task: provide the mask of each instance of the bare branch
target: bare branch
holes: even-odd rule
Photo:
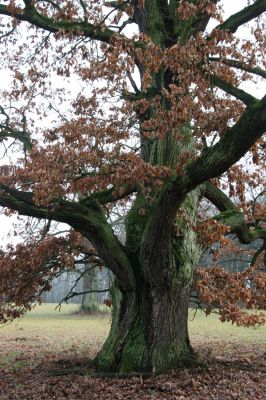
[[[207,181],[224,173],[228,168],[239,160],[266,131],[266,95],[262,99],[253,103],[243,112],[241,116],[235,124],[224,132],[219,141],[213,146],[203,150],[201,156],[187,165],[185,169],[185,174],[184,183],[187,187],[190,186],[191,190],[199,184]],[[180,194],[180,188],[178,187],[181,183],[182,178],[180,177],[176,179],[177,189]]]
[[[0,36],[0,40],[11,35],[12,35],[12,34],[16,29],[16,27],[13,27],[11,30],[5,33]]]
[[[83,0],[79,0],[79,2],[83,10],[85,19],[87,22],[88,11],[87,7],[84,1]]]
[[[109,44],[115,33],[107,28],[103,30],[103,26],[96,26],[90,23],[85,21],[81,22],[76,21],[70,22],[62,20],[58,21],[43,15],[38,12],[34,7],[32,1],[24,1],[26,7],[21,11],[14,10],[10,10],[8,6],[0,4],[0,14],[16,18],[22,21],[26,21],[34,25],[47,31],[55,33],[61,30],[65,30],[71,32],[75,34],[80,35],[104,42]],[[116,32],[116,36],[118,35]]]
[[[127,71],[127,73],[126,73],[131,85],[132,85],[133,88],[136,94],[139,94],[140,92],[140,91],[137,86],[136,83],[133,78],[130,72],[131,71]]]
[[[254,67],[247,64],[243,62],[238,61],[233,59],[229,59],[218,57],[209,57],[209,60],[213,62],[220,62],[224,64],[232,67],[238,69],[260,76],[263,78],[266,78],[266,70],[262,69],[258,67]]]
[[[256,0],[254,3],[244,8],[240,11],[232,15],[224,22],[220,25],[216,27],[216,29],[225,30],[227,30],[233,33],[236,32],[239,27],[244,24],[254,19],[259,16],[264,12],[266,11],[266,0]]]
[[[67,302],[70,299],[77,296],[92,293],[103,293],[110,292],[110,289],[104,289],[100,290],[87,290],[80,292],[72,292],[70,291],[60,302],[60,303],[55,307],[60,309],[61,307],[63,302]]]
[[[5,121],[6,122],[0,123],[0,142],[7,138],[13,138],[22,142],[26,151],[30,151],[32,147],[31,138],[30,139],[30,134],[27,130],[26,122],[26,118],[24,114],[22,117],[22,129],[18,129],[14,128],[10,122],[10,117],[2,106],[0,106],[0,114],[4,115]]]
[[[40,243],[46,236],[50,229],[51,225],[51,220],[48,220],[48,221],[41,233],[40,239],[39,239],[37,243]]]
[[[266,266],[266,239],[265,241],[264,239],[263,244],[256,252],[253,256],[250,264],[252,266],[256,265],[255,264],[257,259],[261,253],[265,251],[265,255],[264,260],[265,268]]]
[[[212,77],[212,81],[214,85],[218,87],[227,93],[242,101],[245,105],[249,106],[257,101],[257,99],[243,90],[238,88],[227,82],[223,80],[217,76],[213,75]]]

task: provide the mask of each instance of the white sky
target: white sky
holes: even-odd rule
[[[12,223],[15,218],[10,218],[0,214],[0,245],[12,241],[14,243],[18,241],[18,237],[13,238],[8,235],[12,227]],[[236,12],[240,10],[247,5],[247,0],[224,0],[221,2],[223,5],[225,18]],[[266,93],[266,86],[265,81],[262,81],[258,84],[245,84],[245,89],[251,93],[255,96],[259,98]],[[1,64],[0,67],[0,85],[3,89],[8,83],[9,77],[7,71],[1,70]],[[248,37],[248,29],[244,27],[238,28],[237,34],[242,37]],[[215,21],[212,27],[210,24],[210,29],[218,23]]]

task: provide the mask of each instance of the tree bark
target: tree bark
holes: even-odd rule
[[[97,368],[102,371],[109,372],[129,373],[134,372],[151,372],[155,373],[190,364],[195,356],[190,343],[187,324],[188,308],[191,286],[184,281],[180,284],[173,283],[171,287],[160,288],[138,287],[137,292],[122,293],[116,289],[115,299],[113,296],[114,307],[112,323],[109,336],[102,349],[95,360]]]
[[[164,248],[165,259],[157,260],[156,253],[152,259],[155,265],[149,264],[148,260],[140,256],[137,246],[137,232],[141,233],[140,229],[141,225],[139,219],[129,218],[126,223],[131,225],[128,231],[133,238],[127,242],[132,247],[131,261],[135,282],[134,289],[126,291],[117,286],[112,290],[113,306],[113,318],[109,337],[95,360],[97,368],[102,371],[117,372],[122,374],[136,372],[151,372],[156,373],[186,365],[191,364],[195,357],[189,338],[187,320],[190,295],[194,272],[201,255],[201,248],[198,244],[196,235],[193,229],[193,220],[196,215],[195,211],[199,197],[199,191],[195,191],[187,197],[183,204],[185,210],[190,211],[183,220],[179,221],[180,231],[177,236],[172,234],[168,249]],[[157,277],[158,265],[161,265],[161,271]],[[139,207],[141,202],[138,198],[136,203]],[[162,252],[158,248],[158,258]]]

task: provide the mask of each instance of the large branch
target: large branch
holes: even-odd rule
[[[118,189],[114,187],[97,192],[93,193],[89,196],[85,197],[80,200],[80,204],[89,206],[91,203],[96,201],[103,205],[106,204],[116,202],[136,192],[140,189],[136,184],[129,184],[124,187],[122,187]]]
[[[212,203],[221,212],[229,210],[233,210],[236,208],[235,205],[227,195],[213,184],[209,182],[208,181],[205,185],[204,193],[204,197]]]
[[[29,216],[42,219],[47,219],[65,223],[81,233],[92,243],[107,266],[116,276],[122,289],[127,290],[131,288],[134,283],[131,274],[131,265],[123,248],[114,234],[109,224],[107,223],[100,206],[97,203],[91,204],[91,207],[86,207],[79,202],[72,202],[64,200],[59,200],[48,207],[35,205],[32,193],[22,191],[0,184],[0,206],[9,208],[17,212],[21,215]]]
[[[167,183],[157,202],[153,216],[146,230],[146,240],[144,244],[148,254],[157,254],[161,246],[163,236],[165,243],[169,243],[171,235],[173,223],[176,217],[176,212],[188,193],[210,179],[217,177],[225,172],[244,155],[263,134],[266,130],[266,95],[262,100],[257,101],[246,109],[235,125],[227,130],[222,136],[219,142],[210,148],[206,148],[198,158],[189,162],[184,170],[184,174],[175,178],[172,182]],[[254,240],[257,233],[253,232]]]
[[[243,214],[226,195],[226,194],[217,187],[209,182],[205,186],[204,197],[207,199],[219,209],[220,213],[213,218],[218,220],[230,227],[230,233],[235,233],[238,237],[241,243],[248,244],[258,239],[266,239],[266,229],[260,228],[250,230],[246,221]]]
[[[19,140],[24,145],[24,149],[27,151],[31,150],[32,146],[31,138],[30,134],[27,129],[26,119],[25,115],[23,115],[22,120],[22,127],[20,128],[14,128],[14,124],[10,123],[10,117],[4,108],[4,107],[0,106],[0,115],[2,115],[4,119],[4,121],[0,123],[0,142],[8,138],[12,138],[16,140]]]
[[[216,28],[219,29],[227,30],[233,33],[236,32],[239,27],[244,24],[259,16],[264,12],[266,11],[266,0],[256,0],[254,3],[244,8],[240,11],[232,15],[223,23]]]
[[[101,25],[95,25],[90,23],[85,20],[81,22],[76,21],[70,22],[62,20],[58,21],[48,17],[44,16],[37,11],[33,5],[31,1],[25,1],[26,5],[24,9],[20,11],[12,10],[6,5],[0,4],[0,14],[8,16],[13,17],[21,21],[25,21],[30,23],[38,27],[50,32],[55,33],[59,31],[66,31],[70,32],[97,40],[107,43],[111,43],[110,42],[114,35],[119,35],[111,30]]]
[[[29,134],[25,131],[16,130],[14,129],[4,128],[0,125],[0,135],[0,142],[8,138],[12,138],[21,142],[24,146],[25,150],[29,151],[30,149],[31,151],[32,146]]]
[[[260,100],[255,102],[245,110],[237,122],[222,135],[220,140],[212,147],[204,149],[200,157],[195,160],[190,162],[185,169],[185,173],[183,178],[178,177],[176,181],[177,189],[181,183],[185,190],[191,190],[200,184],[219,176],[225,172],[243,156],[266,131],[266,95]]]
[[[243,62],[236,60],[232,59],[228,59],[221,57],[209,57],[209,61],[216,62],[220,62],[224,64],[240,70],[248,72],[252,74],[254,74],[263,78],[266,78],[266,70],[263,69],[256,66],[251,66]]]
[[[213,84],[221,89],[225,92],[233,96],[241,101],[246,105],[250,105],[256,102],[258,100],[257,99],[248,93],[243,90],[238,88],[218,77],[219,76],[212,75],[212,80]]]

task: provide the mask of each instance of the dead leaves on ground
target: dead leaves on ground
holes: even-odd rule
[[[215,343],[215,354],[211,354],[214,343],[204,345],[198,344],[197,349],[201,354],[205,354],[202,365],[193,368],[174,371],[155,377],[150,377],[146,379],[140,375],[129,378],[113,378],[93,376],[93,371],[86,356],[74,354],[73,348],[59,354],[44,354],[40,357],[36,352],[30,353],[24,345],[23,341],[18,341],[17,356],[13,359],[13,363],[18,363],[16,367],[2,365],[0,369],[0,399],[5,400],[68,399],[72,400],[81,399],[128,400],[135,399],[150,400],[154,399],[179,400],[185,399],[192,400],[203,400],[207,399],[220,400],[264,399],[266,387],[266,348],[257,343],[245,345],[234,343],[226,345],[222,342]],[[72,368],[72,373],[58,376],[54,376],[50,373],[59,369],[68,371]],[[11,351],[12,343],[5,342],[5,346],[9,346]],[[94,355],[87,352],[88,357]],[[79,374],[79,370],[84,372]]]

